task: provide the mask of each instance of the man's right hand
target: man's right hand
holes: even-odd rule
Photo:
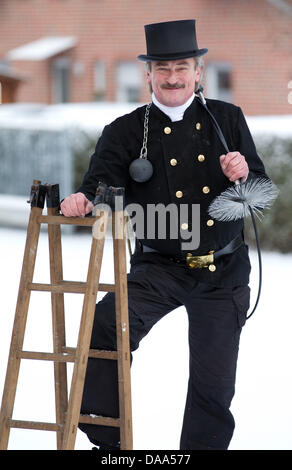
[[[63,200],[61,204],[61,210],[64,216],[69,217],[80,217],[84,216],[92,211],[94,207],[91,201],[89,201],[83,193],[79,192],[78,193],[72,194]]]

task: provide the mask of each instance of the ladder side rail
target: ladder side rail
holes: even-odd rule
[[[123,450],[133,450],[132,423],[131,385],[130,366],[129,322],[128,311],[127,267],[126,262],[125,224],[124,211],[120,210],[113,214],[113,233],[114,255],[115,291],[116,313],[116,328],[117,340],[118,362],[119,409],[120,411],[120,448]]]
[[[17,353],[22,350],[31,291],[28,289],[28,285],[33,279],[35,263],[40,230],[40,225],[38,218],[42,212],[42,207],[32,207],[30,213],[27,232],[26,242],[24,252],[23,262],[20,280],[15,314],[8,361],[6,376],[4,387],[0,416],[0,449],[3,450],[7,449],[8,445],[10,430],[10,426],[9,422],[12,418],[21,359],[18,357]]]
[[[56,422],[59,426],[57,432],[57,449],[60,450],[62,445],[64,427],[66,416],[66,412],[68,405],[67,376],[67,362],[54,361],[54,368],[55,403],[56,415]],[[52,321],[53,337],[53,345],[54,353],[61,354],[66,345],[65,322],[64,293],[59,293],[51,292]],[[56,284],[63,279],[62,251],[61,236],[61,226],[48,224],[49,255],[50,259],[50,278],[51,284]],[[48,216],[58,215],[58,207],[48,207]]]
[[[108,212],[104,211],[96,220],[93,229],[93,234],[89,264],[87,278],[87,285],[83,305],[77,346],[76,351],[76,358],[74,366],[70,392],[69,402],[63,440],[62,450],[70,450],[74,449],[75,442],[80,413],[84,383],[89,351],[92,331],[100,276],[101,265],[103,254],[105,237],[108,220]]]

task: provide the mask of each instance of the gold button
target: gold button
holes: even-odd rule
[[[210,264],[208,267],[209,271],[214,272],[216,270],[216,266],[214,264]]]
[[[171,128],[169,127],[165,127],[164,130],[165,135],[166,134],[170,134],[171,132]]]
[[[170,162],[171,167],[172,166],[176,166],[177,164],[177,160],[175,159],[171,159]]]
[[[195,128],[196,126],[196,130],[200,130],[201,128],[201,123],[197,122],[199,123],[196,123]]]
[[[202,189],[202,190],[204,194],[208,194],[210,192],[210,188],[208,186],[204,186]]]
[[[204,162],[205,160],[205,156],[201,154],[199,156],[198,154],[198,158],[197,156],[199,162]]]
[[[181,198],[183,195],[182,191],[178,191],[177,190],[176,195],[177,198]]]
[[[210,219],[208,220],[207,221],[207,226],[211,227],[212,226],[214,225],[214,220]]]
[[[188,224],[186,223],[182,223],[181,226],[182,231],[183,230],[187,230],[188,228]]]

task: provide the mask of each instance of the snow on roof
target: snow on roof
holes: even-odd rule
[[[0,76],[3,77],[14,80],[16,80],[20,81],[25,79],[26,77],[27,79],[27,75],[22,72],[18,72],[18,71],[12,68],[10,64],[0,60]]]
[[[136,103],[122,103],[100,102],[90,102],[86,103],[74,103],[50,105],[29,103],[21,103],[0,105],[0,128],[34,129],[47,130],[63,130],[73,128],[77,128],[94,135],[101,132],[105,125],[110,123],[118,117],[130,112],[142,104]]]
[[[270,135],[271,136],[288,137],[292,138],[292,114],[290,115],[277,115],[255,116],[247,116],[246,120],[252,134],[265,134],[266,136]]]
[[[90,102],[86,103],[71,103],[50,105],[29,103],[18,103],[14,104],[0,105],[0,128],[36,129],[57,130],[63,130],[73,128],[77,128],[94,135],[101,132],[105,125],[108,124],[118,117],[130,112],[142,104],[136,103],[96,102]],[[246,119],[249,127],[252,134],[263,134],[267,136],[277,136],[292,137],[292,115],[247,116]]]
[[[77,39],[73,36],[48,36],[32,42],[28,43],[16,48],[9,51],[6,55],[6,59],[11,60],[27,60],[36,61],[45,60],[55,55],[65,51],[73,47],[77,44]]]

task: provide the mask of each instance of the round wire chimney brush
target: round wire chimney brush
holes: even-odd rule
[[[250,318],[256,309],[259,301],[262,283],[262,263],[260,246],[258,233],[254,215],[255,213],[260,219],[263,209],[269,208],[273,203],[278,195],[279,190],[268,177],[260,177],[251,179],[243,183],[239,180],[235,181],[233,186],[228,188],[213,200],[208,209],[208,212],[212,218],[221,221],[234,221],[250,215],[252,220],[256,241],[259,266],[259,283],[258,292],[254,307],[246,318]],[[199,101],[209,115],[212,120],[219,138],[225,149],[226,153],[230,152],[222,132],[215,118],[208,108],[207,104],[202,92],[203,88],[200,86],[196,92],[199,96]]]

